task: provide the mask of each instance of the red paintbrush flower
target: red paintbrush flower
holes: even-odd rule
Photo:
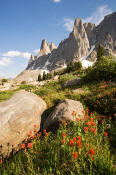
[[[27,146],[25,144],[21,144],[20,147],[22,149],[23,149]]]
[[[82,146],[82,144],[80,140],[78,140],[77,145],[80,149]]]
[[[95,153],[93,149],[90,149],[88,152],[89,155],[94,155]]]
[[[104,132],[104,136],[108,136],[108,132]]]
[[[87,122],[86,124],[87,126],[91,126],[91,122]]]
[[[69,141],[69,145],[72,146],[74,146],[74,142],[71,138]]]
[[[33,147],[33,143],[28,143],[27,146],[27,148],[32,148]]]
[[[74,111],[73,110],[72,115],[75,115],[77,113]]]
[[[65,140],[64,139],[60,141],[62,142],[60,143],[65,144]]]
[[[45,136],[48,136],[48,133],[45,133]]]
[[[81,141],[82,140],[81,136],[77,136],[77,140]]]
[[[88,131],[88,127],[84,127],[84,132],[87,133]]]
[[[62,136],[63,138],[67,136],[66,135],[65,133],[62,133]]]
[[[74,142],[77,142],[76,137],[73,137]]]
[[[77,152],[74,152],[73,155],[74,159],[77,159],[78,157],[78,156]]]

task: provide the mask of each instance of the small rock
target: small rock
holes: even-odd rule
[[[77,78],[75,79],[66,81],[63,87],[66,87],[64,88],[71,86],[77,85],[80,84],[81,80],[81,78]]]

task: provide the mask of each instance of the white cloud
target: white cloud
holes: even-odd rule
[[[0,73],[0,78],[4,78],[5,76],[5,74],[4,73]]]
[[[105,18],[103,17],[109,14],[113,12],[112,11],[108,6],[109,5],[104,5],[99,7],[98,7],[95,12],[92,13],[91,16],[88,17],[83,20],[83,22],[88,22],[95,23],[97,25]]]
[[[56,3],[57,3],[61,2],[61,0],[52,0]]]
[[[10,64],[11,60],[11,58],[5,57],[3,57],[0,61],[0,66],[8,66]]]
[[[41,49],[37,49],[33,51],[35,54],[38,54],[40,50]]]
[[[21,57],[29,59],[31,55],[31,54],[27,52],[14,51],[10,51],[8,52],[3,54],[2,56],[5,57],[11,57],[11,58],[19,56],[17,57]]]
[[[68,32],[71,32],[73,28],[74,23],[74,19],[70,18],[64,18],[63,22],[64,20],[64,25],[63,25]]]
[[[0,60],[0,66],[8,66],[11,62],[14,57],[20,57],[28,59],[30,58],[31,54],[27,52],[13,51],[9,51],[7,52],[3,54],[2,53],[2,58]]]

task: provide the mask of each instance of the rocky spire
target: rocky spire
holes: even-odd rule
[[[46,40],[42,40],[40,51],[37,56],[38,57],[45,55],[48,55],[46,54],[51,53],[50,47],[48,42]]]
[[[87,55],[88,51],[89,47],[90,48],[88,39],[87,34],[85,30],[84,26],[81,19],[77,18],[76,18],[73,29],[72,34],[71,32],[69,39],[71,43],[72,41],[72,47],[73,45],[74,49],[72,49],[74,53],[74,57],[78,58],[78,59],[82,57]]]
[[[29,61],[29,63],[30,63],[34,61],[35,61],[35,57],[32,53]]]
[[[96,40],[95,29],[96,28],[95,24],[90,23],[86,22],[85,24],[84,22],[84,27],[87,34],[90,46],[94,45]]]
[[[52,42],[50,46],[49,46],[51,51],[57,48],[55,44],[55,43]]]

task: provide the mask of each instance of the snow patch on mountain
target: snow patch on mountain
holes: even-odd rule
[[[87,60],[82,60],[81,62],[83,67],[85,68],[89,68],[88,67],[93,65],[94,63],[95,62],[91,62]]]
[[[89,68],[88,67],[93,65],[95,62],[96,61],[92,62],[87,60],[87,59],[93,51],[95,49],[95,45],[93,45],[88,53],[88,55],[81,58],[80,57],[80,62],[83,64],[81,65],[85,68]]]

